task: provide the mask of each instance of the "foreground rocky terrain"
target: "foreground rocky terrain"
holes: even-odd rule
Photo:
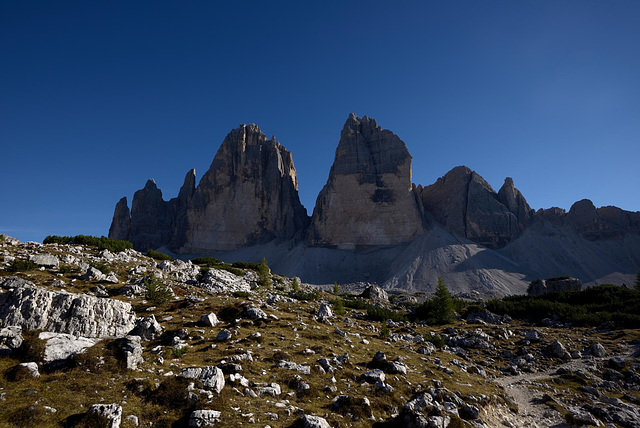
[[[271,285],[252,268],[205,269],[191,262],[156,260],[130,249],[116,253],[87,246],[26,243],[2,235],[0,245],[0,426],[146,426],[355,427],[459,427],[640,426],[640,332],[636,329],[579,328],[548,318],[540,326],[474,309],[450,324],[438,326],[402,321],[375,321],[362,309],[341,308],[335,295],[278,275],[270,275]],[[356,301],[404,313],[422,296],[388,294],[375,286],[350,287]]]
[[[569,274],[589,284],[630,283],[640,264],[640,212],[628,212],[613,206],[596,208],[590,200],[577,201],[568,212],[559,208],[533,210],[509,176],[497,192],[476,172],[465,166],[456,167],[428,186],[412,183],[412,157],[399,136],[379,126],[374,119],[351,114],[346,120],[337,145],[334,162],[310,216],[299,201],[297,174],[291,153],[273,137],[269,140],[255,124],[241,125],[227,135],[197,187],[195,169],[188,172],[177,197],[166,201],[153,179],[134,194],[130,210],[125,197],[117,203],[108,237],[131,241],[137,250],[158,249],[184,259],[207,254],[229,262],[240,260],[258,262],[266,256],[275,272],[291,277],[298,276],[306,282],[319,285],[337,282],[374,282],[399,291],[432,293],[440,276],[457,292],[474,292],[486,297],[523,293],[531,280]]]

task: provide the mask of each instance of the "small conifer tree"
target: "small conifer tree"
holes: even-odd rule
[[[337,283],[337,282],[338,281],[334,282],[333,290],[333,294],[337,295],[339,292],[339,287]]]
[[[435,312],[434,317],[438,324],[443,324],[451,323],[454,319],[455,312],[453,299],[441,277],[439,276],[434,297],[433,299],[435,304]]]
[[[259,283],[261,286],[268,287],[272,285],[272,281],[271,274],[269,267],[268,267],[266,258],[263,258],[261,263],[258,269]]]
[[[293,280],[292,286],[293,292],[297,293],[299,290],[299,283],[297,277],[294,277]]]

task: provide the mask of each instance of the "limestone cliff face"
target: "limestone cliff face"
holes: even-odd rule
[[[175,250],[184,253],[203,253],[220,250],[232,250],[274,240],[290,240],[303,232],[309,222],[306,211],[299,201],[297,177],[291,154],[274,137],[269,141],[255,124],[241,126],[228,134],[217,153],[209,169],[202,178],[193,195],[186,213],[186,226],[183,245]]]
[[[393,245],[412,240],[424,232],[421,210],[412,186],[411,157],[403,141],[390,131],[381,129],[374,120],[367,117],[360,118],[351,113],[344,126],[327,183],[319,194],[313,214],[308,239],[309,246],[326,246],[347,249]]]
[[[168,243],[172,235],[174,224],[174,219],[170,203],[163,200],[161,190],[157,188],[155,181],[151,179],[147,181],[144,188],[135,192],[132,203],[131,214],[131,222],[130,239],[136,248],[143,251],[160,247]]]
[[[110,227],[108,236],[112,239],[123,240],[129,240],[130,238],[131,221],[130,212],[127,202],[127,198],[123,197],[116,205],[112,222]]]
[[[419,189],[425,211],[430,214],[449,231],[491,248],[500,248],[519,236],[533,217],[533,213],[523,196],[514,188],[512,179],[507,178],[499,193],[495,192],[487,182],[478,174],[466,167],[461,166],[453,169],[435,183],[429,186]]]

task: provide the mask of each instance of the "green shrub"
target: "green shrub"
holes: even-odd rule
[[[344,300],[340,298],[338,298],[332,301],[332,302],[335,315],[345,316],[346,312],[344,305]]]
[[[297,277],[294,277],[293,280],[292,285],[292,289],[294,293],[297,293],[299,290],[299,283]]]
[[[501,299],[495,299],[487,302],[487,309],[498,314],[507,314],[514,318],[537,322],[556,315],[562,320],[578,325],[584,325],[597,326],[606,321],[613,321],[618,328],[640,328],[640,291],[610,284],[604,284],[577,291],[555,293],[539,296],[508,296]]]
[[[90,262],[89,265],[100,271],[102,273],[106,275],[108,275],[111,271],[109,267],[105,264],[96,262]]]
[[[379,335],[380,338],[383,339],[388,339],[390,336],[390,330],[387,324],[385,323],[383,323],[380,330]]]
[[[224,263],[220,260],[216,258],[210,257],[200,257],[192,259],[191,260],[192,264],[203,265],[210,267],[214,267],[222,264]]]
[[[59,244],[70,244],[91,246],[96,247],[100,250],[106,249],[112,252],[120,252],[126,249],[132,249],[133,247],[131,242],[123,240],[114,240],[103,236],[98,238],[98,237],[82,235],[77,235],[73,237],[50,235],[43,240],[43,244],[50,244],[54,243]]]
[[[168,303],[172,298],[172,293],[170,287],[164,284],[158,279],[152,275],[145,278],[144,282],[146,294],[146,299],[152,303],[158,305],[162,305]]]
[[[27,260],[15,259],[7,270],[13,272],[18,272],[34,270],[38,269],[39,267],[37,264],[31,261]]]
[[[66,274],[76,274],[81,272],[81,270],[79,267],[71,265],[62,265],[58,268],[59,273]]]
[[[219,269],[227,271],[234,274],[235,275],[242,277],[244,276],[244,271],[241,269],[233,267],[230,265],[225,264],[225,265],[220,266]]]
[[[185,347],[177,348],[171,348],[171,352],[172,358],[176,359],[180,358],[185,355],[188,351],[188,349],[185,345]]]
[[[165,260],[170,261],[174,259],[170,256],[166,254],[151,249],[147,251],[147,256],[152,258],[156,260]]]
[[[260,263],[250,262],[237,261],[231,264],[232,267],[242,269],[248,269],[256,271],[258,271],[260,267]]]
[[[237,298],[248,298],[250,295],[250,293],[246,291],[235,291],[234,293],[233,291],[233,296]]]
[[[314,289],[312,291],[308,292],[299,291],[291,294],[291,297],[297,299],[295,300],[308,301],[315,301],[319,298],[319,294],[318,290]]]
[[[20,362],[39,362],[44,359],[45,341],[39,339],[39,331],[27,330],[23,330],[22,333],[23,341],[20,347],[16,350],[15,355]]]
[[[385,308],[373,305],[368,305],[366,311],[367,309],[367,316],[370,320],[377,321],[382,321],[391,320],[396,322],[405,321],[407,320],[406,316],[398,313],[390,309]]]
[[[430,332],[430,333],[426,334],[423,336],[425,340],[426,341],[431,343],[437,348],[442,348],[445,344],[444,338],[439,335]]]

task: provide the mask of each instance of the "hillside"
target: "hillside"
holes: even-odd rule
[[[582,327],[548,319],[537,325],[484,311],[470,316],[471,308],[461,309],[459,320],[440,326],[404,319],[415,307],[416,295],[388,295],[373,287],[368,298],[323,292],[280,275],[262,275],[254,264],[230,266],[211,260],[198,260],[213,267],[180,261],[155,260],[129,248],[116,252],[80,245],[25,243],[3,236],[0,241],[0,401],[0,426],[102,426],[105,422],[115,427],[152,426],[347,427],[436,426],[440,427],[561,426],[566,420],[578,425],[640,426],[640,382],[638,358],[640,335],[637,329],[610,330],[612,326]],[[388,317],[399,317],[397,321],[379,321]]]

